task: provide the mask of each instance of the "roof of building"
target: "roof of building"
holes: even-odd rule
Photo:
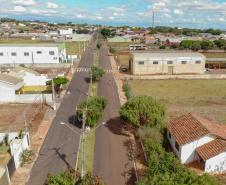
[[[19,78],[5,74],[0,74],[0,81],[1,81],[12,84],[17,84],[19,82],[23,82],[23,79],[21,78]]]
[[[213,134],[224,139],[226,139],[226,126],[213,123],[211,121],[201,117],[194,114],[187,114],[179,117],[170,121],[171,122],[166,123],[167,127],[179,145],[183,145],[190,142],[209,134]]]
[[[172,38],[168,39],[170,41],[168,42],[173,42],[180,43],[182,41],[180,40],[181,39]]]
[[[31,69],[23,67],[19,66],[21,67],[18,67],[11,70],[18,73],[20,73],[24,71],[34,74],[36,76],[40,76],[40,73],[37,72]]]
[[[176,58],[181,57],[189,57],[187,58],[196,57],[206,57],[203,54],[194,52],[188,53],[190,52],[185,53],[180,52],[176,53],[132,53],[135,58],[137,57],[138,58],[159,58],[174,57]]]
[[[5,44],[0,44],[0,47],[59,47],[57,46],[63,43],[7,43]]]
[[[223,152],[226,152],[226,140],[218,138],[205,144],[197,148],[196,149],[196,150],[202,159],[205,161]]]

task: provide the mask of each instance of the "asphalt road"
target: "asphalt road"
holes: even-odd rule
[[[103,181],[110,185],[123,185],[127,184],[129,185],[133,184],[136,180],[135,172],[134,167],[132,155],[130,149],[129,139],[127,135],[126,130],[125,123],[120,119],[118,111],[120,107],[120,101],[118,95],[116,84],[113,77],[113,72],[102,75],[104,76],[99,80],[98,89],[98,95],[108,97],[109,102],[103,116],[101,122],[106,122],[107,124],[99,127],[96,131],[95,141],[94,170],[94,174],[99,174],[103,177]],[[106,69],[111,69],[110,60],[108,53],[107,47],[104,42],[100,50],[99,60],[100,59],[99,64],[101,68]],[[107,84],[109,80],[111,80],[111,84]]]
[[[77,106],[81,101],[87,97],[87,93],[89,88],[89,74],[86,72],[77,72],[73,77],[66,93],[58,110],[40,150],[39,155],[32,169],[29,181],[25,184],[30,185],[39,185],[43,184],[46,177],[48,173],[58,173],[62,170],[67,169],[67,166],[70,165],[74,168],[76,163],[77,158],[77,154],[79,142],[79,135],[75,133],[69,128],[65,125],[61,125],[60,122],[63,122],[67,124],[75,130],[79,132],[81,125],[76,118],[75,114],[75,110]],[[81,68],[85,68],[90,67],[93,63],[94,54],[94,50],[95,44],[91,43],[88,49],[77,67]]]

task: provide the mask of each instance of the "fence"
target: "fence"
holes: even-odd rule
[[[52,94],[44,94],[38,96],[38,98],[37,95],[38,94],[21,94],[19,95],[15,95],[15,103],[30,103],[34,102],[34,100],[37,97],[37,99],[35,100],[38,102],[52,102]]]

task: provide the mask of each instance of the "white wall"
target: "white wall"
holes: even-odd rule
[[[215,139],[216,137],[212,135],[208,135],[191,142],[181,146],[179,146],[179,151],[176,149],[175,144],[175,140],[171,132],[171,140],[169,137],[169,131],[167,128],[167,137],[171,144],[173,150],[182,163],[187,163],[192,162],[198,159],[198,156],[195,150],[198,147]]]
[[[42,102],[42,95],[37,96],[37,94],[21,94],[19,95],[15,95],[15,101],[13,102],[20,103],[30,103],[34,102],[36,97],[37,97],[36,103],[37,102]],[[45,94],[43,95],[47,103],[48,102],[52,102],[52,94]]]
[[[182,146],[181,147],[181,159],[180,159],[182,163],[188,163],[192,162],[196,160],[198,160],[199,157],[198,156],[195,150],[196,148],[205,144],[215,139],[216,137],[212,135],[208,135],[206,136],[205,136],[194,141],[186,144]]]
[[[47,79],[47,76],[46,75],[36,76],[34,74],[26,72],[26,76],[23,76],[24,82],[25,83],[27,84],[24,86],[33,86],[42,85],[46,85],[46,84],[45,82],[51,79]]]
[[[63,50],[59,53],[58,51],[58,47],[57,46],[55,47],[1,47],[0,49],[1,51],[0,52],[3,52],[3,56],[0,56],[0,64],[11,64],[18,63],[22,64],[33,63],[59,63],[59,54],[63,53],[65,56],[65,49]],[[17,55],[16,56],[12,56],[11,54],[12,52],[16,52]],[[29,56],[24,56],[24,52],[28,52],[29,54]],[[54,52],[54,55],[50,55],[49,52],[52,51]],[[40,54],[36,53],[39,51],[43,52]]]
[[[208,172],[226,172],[226,152],[224,152],[207,160],[205,164],[205,171]]]
[[[15,90],[11,88],[3,86],[0,85],[0,102],[13,102],[15,99]]]
[[[66,29],[68,30],[60,30],[60,34],[73,34],[73,29],[71,28]]]
[[[12,133],[8,133],[8,140],[10,141],[16,138],[17,137],[19,137],[19,132],[10,132]],[[1,143],[6,135],[6,133],[0,133],[0,141]]]

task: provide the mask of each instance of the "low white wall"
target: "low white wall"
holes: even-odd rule
[[[18,103],[30,103],[34,102],[34,101],[36,97],[37,97],[37,99],[36,102],[40,102],[44,101],[42,99],[42,95],[39,95],[38,98],[37,95],[38,94],[21,94],[19,95],[15,95],[15,102]],[[43,95],[44,97],[46,102],[52,102],[52,94],[45,94]]]
[[[205,166],[205,171],[208,172],[226,172],[226,152],[224,152],[207,160]]]
[[[10,132],[12,133],[8,133],[8,137],[9,135],[8,140],[9,142],[19,136],[19,132],[12,132],[14,133]],[[4,139],[6,135],[6,133],[0,133],[0,141],[1,143]]]
[[[161,75],[145,76],[131,76],[129,77],[128,75],[129,78],[145,80],[153,80],[157,79],[155,80],[166,79],[226,79],[226,74],[213,74],[211,75],[208,74],[204,75]]]

